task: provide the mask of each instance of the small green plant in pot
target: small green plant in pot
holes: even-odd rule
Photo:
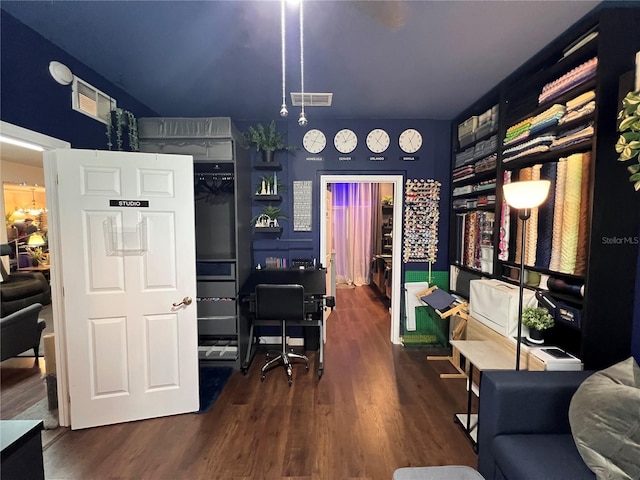
[[[534,343],[540,344],[544,343],[543,331],[554,326],[554,318],[548,311],[548,310],[542,307],[525,307],[522,314],[522,324],[528,328],[529,332],[527,336],[528,340]]]
[[[243,135],[249,146],[255,148],[257,152],[262,152],[263,156],[263,160],[268,162],[273,161],[274,153],[278,151],[291,151],[296,150],[294,146],[287,145],[285,141],[286,133],[277,132],[275,121],[271,121],[266,128],[263,124],[258,124],[254,127],[250,125],[248,129]]]

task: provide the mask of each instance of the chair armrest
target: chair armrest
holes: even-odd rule
[[[40,312],[43,306],[39,303],[35,303],[22,309],[12,313],[0,319],[0,327],[3,329],[11,327],[11,326],[19,323],[30,322],[37,324],[39,312]]]
[[[479,471],[487,478],[493,478],[494,462],[491,446],[493,438],[502,434],[566,434],[571,432],[568,417],[569,404],[573,395],[581,383],[594,372],[588,371],[488,371],[483,373],[480,386],[478,436],[478,461]]]

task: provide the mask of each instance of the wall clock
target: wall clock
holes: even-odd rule
[[[357,136],[352,130],[348,129],[342,129],[335,134],[334,141],[334,145],[337,150],[341,153],[346,154],[350,153],[354,151],[357,145]]]
[[[388,134],[385,130],[379,128],[371,130],[367,136],[366,141],[367,146],[371,152],[376,153],[381,153],[385,151],[389,146],[390,142],[390,138]]]
[[[324,149],[326,145],[326,138],[325,134],[321,131],[317,129],[311,129],[306,132],[303,138],[303,146],[309,153],[316,154],[320,153]]]
[[[422,136],[417,130],[409,128],[403,131],[399,137],[399,146],[405,153],[412,154],[416,152],[421,148],[423,140],[422,141]]]

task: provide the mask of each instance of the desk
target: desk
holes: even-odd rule
[[[316,349],[309,346],[318,342],[319,353],[318,368],[318,379],[323,375],[323,350],[322,339],[324,301],[326,290],[326,269],[319,269],[307,268],[305,269],[268,269],[254,270],[241,287],[239,292],[240,304],[249,306],[247,315],[251,317],[255,309],[255,287],[259,284],[298,284],[303,286],[305,291],[305,310],[308,315],[308,320],[296,324],[305,327],[305,332],[311,327],[320,327],[317,335],[310,336],[305,333],[305,346],[309,349]],[[246,373],[255,354],[254,325],[280,325],[280,322],[251,321],[249,340],[250,344],[245,358],[242,364],[241,371]],[[294,321],[289,324],[295,325]]]
[[[478,414],[471,414],[471,406],[473,390],[473,375],[474,367],[478,372],[478,395],[482,372],[483,370],[510,370],[515,368],[515,357],[508,354],[498,347],[498,345],[491,341],[471,340],[451,340],[450,342],[469,363],[468,387],[467,410],[467,414],[456,414],[454,417],[454,422],[459,423],[472,443],[474,450],[477,451],[477,438]]]
[[[47,280],[48,281],[50,281],[50,266],[48,265],[41,265],[37,266],[20,267],[15,271],[20,272],[39,272],[43,273],[43,274]]]

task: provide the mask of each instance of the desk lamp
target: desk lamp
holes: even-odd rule
[[[518,216],[522,222],[521,250],[520,261],[518,321],[517,328],[516,370],[520,370],[520,360],[522,325],[523,295],[524,281],[524,267],[526,236],[526,223],[531,214],[531,209],[537,207],[543,203],[547,197],[550,186],[550,181],[546,180],[536,180],[532,181],[524,181],[509,183],[503,186],[504,199],[509,206],[518,210]]]

